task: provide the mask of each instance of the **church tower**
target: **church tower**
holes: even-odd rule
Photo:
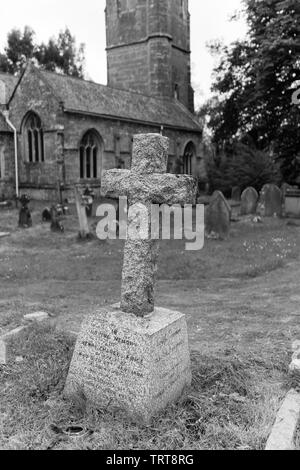
[[[119,89],[135,91],[145,95],[171,99],[175,97],[191,111],[194,112],[194,101],[193,90],[191,86],[190,57],[190,17],[188,9],[188,0],[106,0],[106,24],[108,79],[108,86]]]

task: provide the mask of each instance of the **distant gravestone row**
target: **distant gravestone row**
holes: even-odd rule
[[[231,198],[235,203],[240,202],[240,216],[258,215],[262,217],[281,217],[283,213],[283,191],[273,184],[266,184],[262,189],[259,195],[254,187],[248,187],[241,193],[240,188],[235,186],[232,190]],[[235,219],[232,216],[232,209],[221,191],[215,191],[212,196],[210,202],[205,211],[205,230],[207,238],[224,239],[228,237],[230,230],[230,222]]]

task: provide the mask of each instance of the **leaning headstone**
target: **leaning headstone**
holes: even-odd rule
[[[79,191],[79,188],[75,186],[74,190],[75,194],[75,197],[76,207],[79,223],[79,238],[83,240],[87,239],[91,237],[91,234],[87,217],[86,207],[86,203]]]
[[[239,202],[241,199],[241,191],[240,187],[237,186],[232,188],[231,199],[234,201]]]
[[[128,237],[125,244],[122,283],[121,305],[103,308],[85,320],[77,341],[65,388],[65,395],[71,398],[84,395],[86,400],[101,408],[123,409],[133,418],[147,422],[171,402],[179,398],[185,387],[191,383],[191,374],[186,321],[183,314],[154,306],[154,285],[158,254],[159,241],[150,239],[136,239],[130,237],[130,228],[136,219],[130,212],[137,204],[146,208],[149,215],[152,203],[161,204],[176,204],[193,203],[196,196],[196,187],[193,178],[186,175],[182,176],[167,174],[168,139],[158,134],[148,134],[134,136],[132,164],[132,170],[112,170],[104,172],[102,180],[102,191],[104,196],[120,195],[128,198],[129,208],[129,216]]]
[[[271,217],[276,216],[280,217],[282,214],[283,199],[281,190],[276,185],[272,184],[266,184],[262,189],[260,195],[257,211],[260,216],[265,217]]]
[[[227,239],[230,229],[231,208],[221,192],[217,190],[213,195],[211,201],[209,205],[205,211],[205,230],[207,238],[214,238]]]
[[[243,192],[241,196],[241,215],[248,215],[255,214],[257,209],[258,200],[259,196],[256,190],[252,187],[247,187]]]

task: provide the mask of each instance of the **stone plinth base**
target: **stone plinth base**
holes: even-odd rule
[[[191,374],[186,321],[183,314],[160,308],[156,308],[153,314],[143,319],[122,312],[117,305],[100,310],[85,320],[76,344],[68,375],[64,395],[69,398],[83,394],[88,401],[98,407],[124,409],[133,419],[141,419],[146,423],[163,408],[180,397],[185,387],[191,385]]]

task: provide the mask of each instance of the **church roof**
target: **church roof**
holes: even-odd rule
[[[15,76],[10,74],[0,72],[0,81],[4,83],[6,91],[6,96],[5,103],[1,103],[0,101],[0,105],[8,103],[9,100],[16,86],[18,81],[18,77]]]
[[[115,89],[110,87],[81,79],[66,76],[55,73],[39,70],[48,84],[52,89],[55,95],[63,104],[65,111],[74,112],[99,116],[104,116],[139,122],[155,124],[161,126],[170,127],[201,132],[201,127],[194,115],[187,110],[184,105],[176,100],[161,99],[147,96],[137,93]]]

